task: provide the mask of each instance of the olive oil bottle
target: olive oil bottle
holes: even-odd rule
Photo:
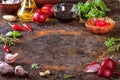
[[[23,0],[22,4],[21,2],[21,6],[18,10],[17,15],[18,16],[20,20],[27,22],[32,22],[32,19],[36,10],[36,5],[34,0]]]

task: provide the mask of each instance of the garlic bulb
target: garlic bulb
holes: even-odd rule
[[[22,66],[19,65],[15,67],[15,74],[19,76],[23,76],[27,74],[28,74],[28,72],[24,70]]]
[[[2,74],[6,74],[12,72],[13,72],[13,67],[8,64],[4,62],[1,62],[0,65],[0,73]]]
[[[11,63],[15,62],[16,58],[18,55],[18,53],[14,53],[16,54],[6,54],[5,56],[5,60],[7,63]]]

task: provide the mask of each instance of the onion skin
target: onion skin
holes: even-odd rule
[[[100,68],[101,67],[99,63],[97,62],[93,62],[89,64],[86,69],[85,72],[93,73],[94,72],[98,72],[98,71]]]

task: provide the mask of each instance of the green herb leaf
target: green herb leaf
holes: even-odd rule
[[[15,38],[22,36],[20,35],[22,34],[17,31],[13,31],[12,33],[12,37]]]
[[[106,47],[110,47],[116,44],[115,40],[116,42],[116,39],[114,38],[109,38],[108,40],[104,42],[104,44]]]
[[[36,69],[40,68],[37,63],[33,63],[31,66],[31,67]]]

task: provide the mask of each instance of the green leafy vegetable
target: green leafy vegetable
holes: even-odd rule
[[[105,13],[111,10],[109,8],[108,9],[105,3],[103,2],[105,1],[99,0],[89,0],[85,2],[86,3],[80,2],[78,3],[76,7],[77,10],[80,10],[78,11],[78,15],[79,17],[90,18],[97,17],[101,17],[105,16]]]
[[[107,48],[108,46],[107,52],[112,52],[119,51],[120,47],[120,38],[116,39],[117,38],[109,38],[108,40],[104,42],[104,44]]]

